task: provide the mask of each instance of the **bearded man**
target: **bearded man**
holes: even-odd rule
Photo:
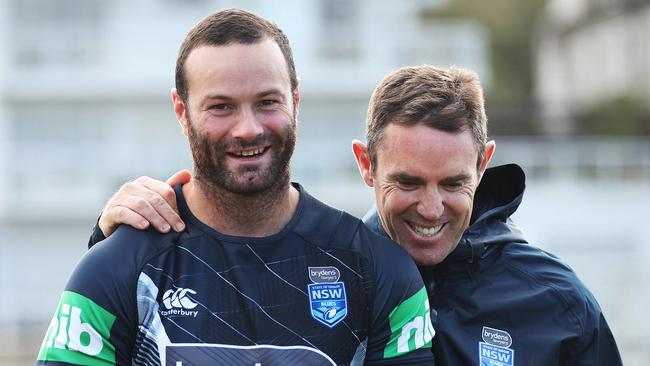
[[[140,231],[124,225],[82,257],[65,289],[38,356],[38,365],[102,364],[173,365],[432,365],[431,340],[434,334],[425,287],[414,263],[403,249],[389,239],[377,235],[352,216],[329,207],[309,195],[298,183],[290,183],[289,165],[296,139],[296,120],[300,98],[291,49],[284,33],[274,24],[254,14],[230,8],[208,16],[192,29],[181,46],[176,66],[176,87],[172,92],[173,109],[189,142],[193,158],[194,180],[173,189],[181,217],[186,224],[186,231],[162,234],[154,230]]]

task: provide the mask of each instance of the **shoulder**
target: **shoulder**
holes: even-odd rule
[[[139,273],[147,260],[163,250],[173,242],[168,236],[149,231],[139,231],[127,226],[121,226],[110,237],[94,246],[82,257],[73,271],[63,293],[38,357],[44,363],[54,360],[71,363],[96,364],[106,359],[118,364],[127,364],[130,360],[138,323],[136,291]],[[66,348],[54,343],[55,335],[58,339],[70,340]],[[67,334],[62,331],[60,324],[68,324]]]
[[[303,190],[302,197],[304,201],[299,221],[293,230],[308,241],[320,246],[326,246],[338,249],[353,251],[370,258],[389,256],[392,254],[408,262],[412,262],[404,250],[389,238],[376,233],[365,225],[361,220],[343,211],[334,208],[316,199]]]
[[[377,286],[376,296],[379,304],[384,303],[390,303],[389,299],[406,299],[418,293],[423,294],[426,299],[426,292],[424,292],[424,283],[414,261],[402,247],[391,239],[377,234],[362,224],[357,233],[355,242],[363,258],[368,261],[375,279]]]
[[[545,289],[557,303],[557,305],[563,305],[564,309],[569,310],[575,317],[575,321],[584,327],[584,322],[591,318],[600,316],[600,307],[591,292],[569,265],[556,256],[535,246],[527,244],[509,244],[504,246],[501,256],[501,263],[508,268],[515,275],[520,276],[521,280],[526,281],[529,288]],[[563,310],[555,307],[558,312]]]
[[[520,273],[541,285],[553,287],[563,292],[570,291],[578,285],[578,287],[584,287],[584,285],[570,267],[559,258],[553,254],[540,248],[529,244],[511,243],[505,245],[501,253],[502,260],[502,264]]]
[[[384,288],[398,289],[402,292],[411,295],[421,289],[423,285],[421,277],[413,261],[403,248],[387,237],[378,234],[369,228],[359,219],[347,213],[331,207],[302,191],[303,204],[298,222],[293,230],[305,240],[325,250],[344,251],[353,254],[373,278],[379,292]]]
[[[374,268],[376,273],[403,272],[395,275],[399,277],[405,276],[410,277],[409,268],[417,272],[413,261],[403,248],[389,238],[379,234],[370,229],[359,219],[345,212],[330,207],[316,200],[317,204],[311,204],[309,212],[304,213],[303,221],[296,227],[296,231],[308,241],[325,249],[352,252],[367,264]]]
[[[152,228],[145,230],[139,230],[126,225],[120,225],[110,237],[99,243],[89,250],[87,254],[88,260],[101,262],[107,265],[121,263],[123,268],[125,264],[136,265],[161,252],[173,246],[179,235],[178,233],[161,234]]]
[[[111,294],[116,289],[123,289],[134,288],[137,281],[137,277],[143,265],[152,257],[172,246],[174,242],[174,235],[157,233],[154,229],[144,230],[138,230],[122,224],[112,235],[105,240],[93,246],[79,261],[67,285],[68,290],[80,292],[100,299],[103,294]]]
[[[98,252],[104,255],[109,255],[119,253],[126,255],[131,255],[137,257],[149,255],[162,251],[174,244],[178,239],[179,234],[174,232],[166,234],[160,233],[151,227],[145,230],[139,230],[127,225],[120,225],[111,236],[94,246],[88,253]]]
[[[349,248],[352,239],[360,226],[363,226],[360,220],[347,213],[332,207],[318,200],[309,194],[301,186],[301,201],[296,222],[292,230],[295,233],[311,244],[322,247]]]
[[[511,269],[512,273],[519,273],[526,282],[529,293],[535,293],[535,304],[527,304],[541,310],[536,316],[537,320],[550,326],[561,327],[565,330],[569,329],[577,336],[571,340],[562,344],[565,350],[565,357],[579,359],[573,363],[588,364],[606,364],[617,365],[621,363],[615,340],[599,305],[593,294],[570,267],[556,256],[535,246],[519,244],[515,245],[506,245],[503,251],[504,265]],[[520,293],[519,298],[527,298],[526,294]]]

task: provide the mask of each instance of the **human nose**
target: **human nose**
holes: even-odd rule
[[[434,188],[429,189],[424,189],[421,194],[417,207],[417,211],[424,219],[429,220],[437,220],[442,214],[444,210],[443,198],[438,190]]]
[[[263,134],[263,127],[255,114],[251,109],[247,108],[241,108],[238,112],[236,117],[236,121],[235,125],[231,131],[233,138],[243,140],[250,140],[254,139]]]

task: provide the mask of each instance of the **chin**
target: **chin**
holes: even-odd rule
[[[444,255],[434,250],[430,250],[415,248],[411,248],[405,247],[406,250],[415,262],[416,264],[429,266],[438,264],[444,260]]]

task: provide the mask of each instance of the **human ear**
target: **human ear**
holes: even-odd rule
[[[300,93],[297,84],[292,93],[293,99],[293,114],[294,118],[297,122],[298,119],[299,109],[300,97]]]
[[[371,163],[368,152],[367,146],[362,142],[358,140],[353,140],[352,144],[352,148],[357,164],[360,173],[365,183],[370,187],[374,187],[374,182],[372,174],[372,168]]]
[[[183,131],[184,135],[188,137],[188,122],[186,116],[186,107],[176,88],[171,89],[171,97],[174,111]]]
[[[479,181],[486,169],[494,153],[496,146],[496,142],[492,140],[487,142],[485,150],[484,156],[479,166]]]

